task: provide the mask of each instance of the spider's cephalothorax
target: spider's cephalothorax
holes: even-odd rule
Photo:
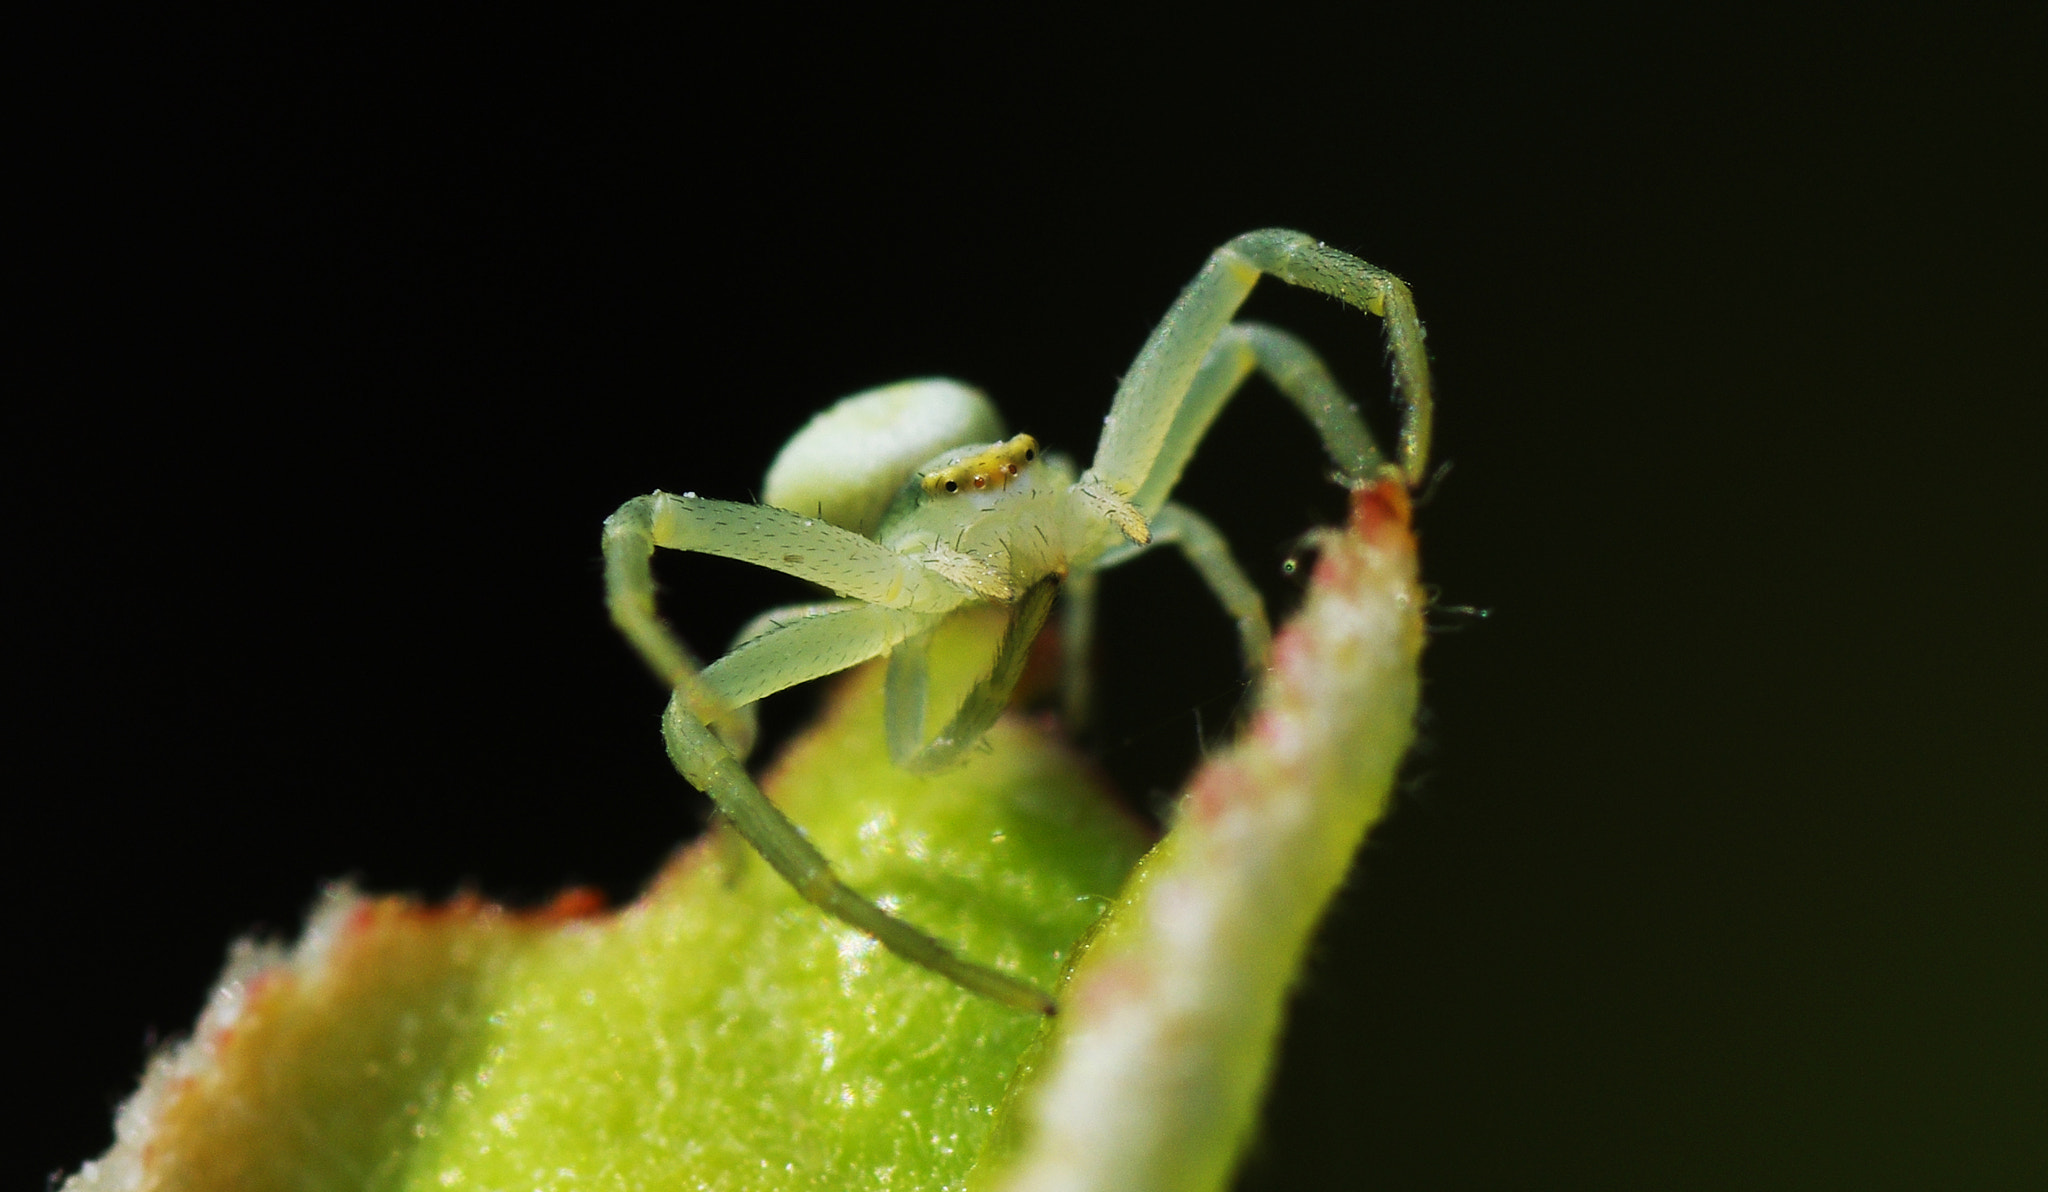
[[[940,567],[986,565],[987,576],[961,575],[962,582],[982,593],[1001,592],[1004,600],[1050,573],[1064,572],[1077,546],[1059,512],[1070,500],[1075,477],[1071,462],[1059,457],[1046,458],[1032,435],[1022,434],[992,443],[972,444],[937,454],[912,470],[882,521],[875,538],[893,550],[910,553]],[[935,399],[988,402],[981,394],[944,381],[923,382]],[[868,395],[855,395],[848,403],[865,401]]]
[[[1413,485],[1426,463],[1431,406],[1422,332],[1406,286],[1395,276],[1296,232],[1268,230],[1244,234],[1215,252],[1148,339],[1116,392],[1091,466],[1083,473],[1024,434],[1007,437],[993,405],[978,391],[948,380],[910,381],[846,398],[818,415],[786,445],[769,469],[761,506],[657,492],[628,502],[606,522],[604,544],[612,618],[673,693],[663,724],[676,766],[804,897],[907,958],[1003,1004],[1050,1013],[1055,1002],[1027,981],[971,962],[848,889],[804,837],[757,789],[741,762],[753,737],[751,704],[770,693],[887,655],[886,735],[896,764],[924,772],[956,764],[998,718],[1021,674],[1023,657],[1062,588],[1069,658],[1085,658],[1097,573],[1154,546],[1176,545],[1236,622],[1248,671],[1262,669],[1270,634],[1263,601],[1212,525],[1168,497],[1219,409],[1253,370],[1262,372],[1315,426],[1342,479],[1355,486],[1391,473]],[[1313,351],[1286,332],[1230,319],[1262,273],[1328,294],[1384,319],[1396,394],[1406,408],[1397,463],[1387,460]],[[775,610],[749,624],[726,655],[701,670],[656,613],[649,558],[657,545],[756,563],[827,587],[839,599]],[[992,605],[1008,609],[1008,623],[987,675],[970,690],[937,734],[926,737],[925,653],[935,629],[958,610]],[[1070,717],[1086,713],[1085,673],[1070,662],[1066,693]]]

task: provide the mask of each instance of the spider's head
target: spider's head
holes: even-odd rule
[[[1030,467],[1041,457],[1038,442],[1029,434],[1019,434],[1008,440],[943,456],[920,474],[919,483],[927,498],[940,498],[952,495],[983,493],[993,495],[1001,493],[1020,483],[1028,487]]]
[[[1032,527],[1042,530],[1042,514],[1050,509],[1046,502],[1073,482],[1071,463],[1058,455],[1047,456],[1033,436],[1021,434],[1002,441],[966,444],[932,457],[914,471],[883,519],[876,538],[894,549],[925,550],[932,541],[943,540],[962,550],[980,534],[992,534],[999,538]],[[992,542],[972,549],[1003,550]]]

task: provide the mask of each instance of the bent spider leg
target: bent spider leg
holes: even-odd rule
[[[654,515],[661,493],[628,501],[604,522],[602,545],[605,567],[607,605],[613,622],[662,683],[680,697],[687,695],[694,717],[716,726],[718,735],[742,757],[751,750],[759,726],[752,709],[734,709],[722,703],[700,680],[698,664],[688,647],[677,637],[657,612],[651,558],[656,545]]]
[[[822,601],[776,607],[758,615],[743,626],[728,646],[728,656],[753,640],[798,619],[859,607],[859,601]],[[758,719],[754,706],[750,703],[739,706],[733,717],[744,719],[746,730],[742,739],[736,741],[721,728],[721,734],[742,760],[750,756],[753,743],[758,735]],[[740,704],[733,691],[723,691],[723,695],[736,705]],[[726,658],[720,658],[706,672],[717,668]]]
[[[808,902],[880,942],[884,947],[972,992],[1017,1009],[1050,1015],[1058,1008],[1051,996],[1018,977],[962,959],[941,942],[889,914],[839,880],[823,856],[768,799],[748,775],[743,765],[690,709],[686,693],[679,687],[662,716],[664,737],[673,764],[687,781],[707,794],[738,833]]]
[[[1422,330],[1407,286],[1396,276],[1297,232],[1269,229],[1243,234],[1217,250],[1184,290],[1141,349],[1119,387],[1093,462],[1081,486],[1128,496],[1145,491],[1197,374],[1262,272],[1329,295],[1383,319],[1395,394],[1404,407],[1399,468],[1410,483],[1420,478],[1426,467],[1433,406]]]
[[[804,617],[831,612],[850,607],[861,602],[842,600],[825,600],[778,606],[757,615],[744,624],[727,645],[728,652],[786,623]]]
[[[970,691],[945,728],[915,752],[896,761],[899,766],[914,773],[933,773],[956,765],[997,721],[1021,678],[1032,644],[1043,626],[1061,582],[1055,574],[1040,580],[1015,604],[989,671]],[[921,723],[921,714],[911,718]]]
[[[1152,518],[1153,539],[1147,544],[1122,543],[1110,549],[1098,560],[1097,569],[1114,567],[1161,545],[1176,545],[1235,624],[1240,641],[1241,660],[1247,673],[1255,675],[1266,667],[1271,643],[1271,626],[1262,596],[1231,553],[1227,541],[1211,522],[1187,506],[1169,502]]]
[[[967,591],[914,560],[873,540],[814,518],[773,507],[656,492],[627,502],[606,521],[607,582],[618,581],[652,608],[652,585],[644,564],[654,546],[711,554],[750,563],[816,583],[841,596],[891,608],[942,613],[970,598]],[[644,646],[642,651],[654,664],[657,655]],[[620,625],[640,647],[633,629]],[[620,556],[620,566],[611,565],[616,550]]]
[[[836,606],[813,606],[800,610],[805,614],[779,621],[742,641],[703,670],[701,680],[725,706],[737,708],[803,682],[834,674],[891,651],[902,641],[928,629],[940,616],[848,601]]]
[[[656,546],[712,554],[755,564],[816,582],[857,600],[894,609],[945,611],[970,598],[963,589],[878,543],[812,518],[776,508],[656,492],[627,501],[605,521],[603,537],[608,607],[613,621],[666,687],[687,689],[694,714],[712,724],[741,757],[749,751],[756,731],[753,712],[722,700],[698,679],[696,659],[656,612],[651,556]]]

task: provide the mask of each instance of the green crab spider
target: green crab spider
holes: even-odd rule
[[[775,457],[758,505],[657,492],[628,501],[604,523],[603,545],[610,616],[672,694],[662,721],[671,762],[802,897],[905,958],[1003,1005],[1051,1015],[1054,998],[1010,973],[976,964],[847,887],[802,832],[763,795],[742,764],[755,736],[752,703],[772,693],[886,655],[885,730],[892,761],[913,772],[934,772],[959,762],[1001,715],[1064,580],[1068,714],[1081,715],[1088,694],[1082,673],[1097,573],[1154,546],[1177,545],[1236,624],[1247,672],[1263,670],[1271,632],[1262,599],[1211,523],[1167,498],[1216,414],[1254,368],[1263,373],[1313,424],[1342,481],[1354,487],[1389,475],[1413,486],[1426,465],[1432,408],[1423,333],[1407,286],[1394,275],[1300,233],[1272,228],[1241,235],[1215,251],[1148,338],[1116,392],[1091,466],[1083,473],[1024,434],[1007,438],[993,406],[979,392],[949,380],[915,380],[847,397],[816,416]],[[1395,393],[1404,410],[1397,463],[1388,461],[1314,352],[1288,333],[1231,318],[1262,274],[1324,293],[1383,319]],[[839,599],[772,610],[743,629],[728,653],[703,669],[657,613],[650,559],[656,546],[739,559],[824,586]],[[992,605],[1010,610],[989,670],[926,740],[926,646],[950,615]]]

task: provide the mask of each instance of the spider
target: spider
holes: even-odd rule
[[[853,395],[826,409],[796,434],[770,465],[759,505],[656,492],[630,500],[605,521],[603,540],[609,609],[615,623],[672,693],[662,725],[674,766],[807,901],[974,994],[1023,1010],[1054,1014],[1054,998],[1012,974],[974,963],[845,886],[810,841],[762,794],[742,764],[754,737],[753,703],[766,695],[886,655],[885,730],[892,761],[909,771],[932,772],[959,762],[1001,715],[1063,582],[1069,658],[1083,657],[1097,572],[1155,546],[1175,544],[1235,621],[1247,672],[1263,670],[1271,632],[1262,599],[1209,521],[1167,498],[1217,412],[1256,367],[1312,422],[1342,481],[1354,487],[1387,476],[1415,485],[1426,463],[1432,409],[1423,334],[1407,286],[1394,275],[1297,232],[1270,228],[1241,235],[1215,251],[1148,338],[1116,392],[1091,467],[1081,472],[1025,434],[1006,437],[996,410],[981,393],[949,380],[917,380]],[[1383,319],[1395,393],[1405,408],[1397,462],[1388,461],[1316,355],[1297,338],[1271,327],[1230,321],[1262,273],[1324,293]],[[701,669],[656,612],[650,562],[655,546],[738,559],[823,585],[840,599],[774,610],[747,626],[724,657]],[[1009,609],[993,663],[933,737],[925,740],[927,648],[937,627],[956,612],[993,605]],[[1086,703],[1085,679],[1067,679],[1069,714]]]

